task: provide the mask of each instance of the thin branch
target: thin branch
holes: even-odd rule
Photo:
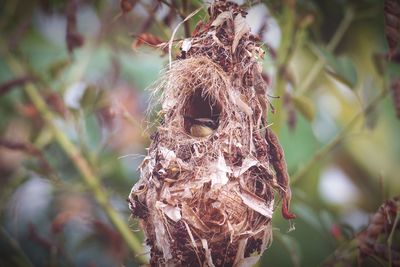
[[[111,206],[108,201],[108,198],[106,192],[100,183],[97,177],[86,160],[84,158],[77,147],[69,140],[63,132],[58,129],[54,122],[52,113],[48,110],[44,101],[32,83],[26,86],[26,91],[34,104],[42,115],[45,120],[50,127],[55,137],[59,144],[74,163],[81,174],[84,181],[92,192],[99,203],[105,211],[111,221],[124,239],[127,244],[134,254],[140,253],[142,249],[142,246],[138,239],[132,234],[127,224],[122,221],[118,214]],[[143,263],[146,259],[139,258]]]
[[[187,38],[191,36],[190,26],[189,21],[185,21],[184,23],[184,27],[185,37]],[[189,2],[186,0],[182,0],[183,12],[185,14],[187,14],[189,9]],[[187,16],[180,17],[183,19]]]
[[[291,180],[291,184],[296,183],[301,178],[308,173],[312,167],[324,157],[334,148],[342,142],[344,138],[348,131],[352,129],[356,122],[361,118],[372,111],[375,106],[388,94],[388,90],[382,90],[379,95],[376,96],[364,109],[360,110],[342,130],[327,144],[315,153],[313,157],[305,164],[292,176]]]
[[[107,194],[105,190],[102,186],[94,171],[90,166],[79,150],[57,126],[55,123],[54,116],[47,106],[44,100],[33,83],[28,83],[25,87],[25,91],[43,118],[46,123],[50,128],[59,145],[70,158],[81,175],[83,180],[93,194],[95,198],[105,212],[132,252],[137,258],[140,263],[145,263],[146,259],[141,255],[142,247],[141,242],[132,233],[126,223],[122,220],[117,212],[113,209],[108,200]],[[11,70],[18,75],[24,75],[24,70],[17,60],[6,53],[2,53]]]
[[[21,76],[21,77],[6,81],[0,85],[0,95],[7,93],[13,89],[17,87],[25,84],[28,82],[34,81],[33,80],[33,78],[29,76]]]
[[[326,51],[332,52],[337,46],[342,38],[349,27],[354,18],[354,12],[352,8],[347,8],[343,19],[342,20],[335,33],[326,47]],[[314,81],[318,76],[325,65],[326,61],[325,57],[319,57],[317,61],[313,65],[313,66],[306,76],[302,81],[298,87],[296,91],[297,96],[298,95],[304,94],[312,88],[311,86]]]
[[[3,147],[12,150],[16,150],[24,152],[30,155],[38,158],[40,166],[46,173],[51,174],[52,174],[52,177],[55,182],[59,182],[59,178],[56,176],[54,171],[42,152],[33,145],[29,143],[17,142],[0,138],[0,147]]]
[[[0,226],[0,237],[2,237],[1,239],[5,241],[9,244],[9,246],[14,252],[18,254],[18,257],[19,261],[13,261],[14,264],[19,263],[21,264],[15,266],[25,266],[32,267],[34,266],[22,249],[19,245],[17,241],[9,235],[5,229],[4,230],[3,226]]]
[[[278,72],[276,86],[276,95],[280,97],[284,95],[285,91],[285,87],[286,83],[283,76],[283,69],[290,61],[293,50],[292,48],[293,44],[293,35],[295,28],[295,8],[285,4],[282,17],[283,19],[282,33],[283,32],[282,42],[279,48],[278,53],[278,60],[277,64]],[[281,126],[282,110],[283,102],[281,98],[274,103],[276,112],[274,118],[274,122],[272,128],[275,134],[279,136]]]
[[[392,266],[392,260],[393,262],[392,255],[392,245],[395,232],[396,229],[399,222],[400,216],[400,206],[398,205],[397,207],[396,216],[390,233],[387,241],[388,251],[388,259],[389,263],[388,266]]]

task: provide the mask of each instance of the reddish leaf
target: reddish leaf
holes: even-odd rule
[[[204,25],[205,24],[201,21],[198,21],[198,22],[195,27],[192,33],[192,37],[194,37],[199,34],[200,31]]]
[[[32,82],[34,79],[32,77],[28,76],[23,76],[21,77],[7,81],[1,84],[0,85],[0,95],[4,94],[8,92],[14,88],[24,85],[29,82]]]
[[[47,96],[46,97],[46,103],[56,112],[60,115],[60,116],[65,117],[67,110],[65,106],[65,104],[63,100],[60,96],[61,95],[54,93],[52,93]]]
[[[52,222],[51,226],[51,230],[53,234],[58,234],[63,230],[66,225],[76,214],[66,211],[68,212],[63,212],[59,213],[56,217]]]
[[[400,39],[400,1],[396,0],[385,0],[384,8],[385,26],[385,33],[386,37],[389,47],[389,59],[395,52]]]
[[[129,12],[133,9],[134,5],[128,0],[121,0],[120,3],[120,7],[122,11],[124,14]]]
[[[396,112],[398,118],[400,119],[400,79],[399,79],[392,81],[391,87],[393,100]]]
[[[28,235],[30,239],[31,240],[40,246],[49,251],[54,247],[54,245],[51,240],[48,239],[38,234],[38,233],[35,227],[32,223],[29,223],[28,226]]]
[[[297,114],[290,94],[286,92],[284,96],[283,103],[285,107],[287,114],[287,123],[290,131],[293,131],[295,128],[297,124]]]
[[[76,17],[77,7],[78,5],[77,0],[70,0],[68,2],[66,14],[67,21],[66,38],[67,47],[69,52],[71,53],[74,49],[82,46],[84,42],[84,39],[82,35],[78,32],[77,27],[77,21]]]
[[[271,76],[270,78],[269,74],[267,74],[263,72],[262,71],[261,75],[263,79],[269,87],[270,85],[271,87],[272,82],[271,81]]]
[[[148,45],[153,47],[157,47],[165,42],[158,37],[152,34],[148,33],[143,33],[139,35],[138,34],[137,38],[132,45],[133,48],[137,48],[143,44]]]
[[[272,131],[270,128],[267,128],[265,134],[265,138],[269,146],[270,159],[276,174],[277,180],[280,187],[280,193],[282,200],[282,207],[281,211],[284,218],[288,220],[296,218],[296,215],[290,212],[289,208],[291,197],[291,192],[289,184],[289,177],[285,160],[283,150],[276,135]]]

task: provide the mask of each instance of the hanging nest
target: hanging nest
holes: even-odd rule
[[[250,33],[250,29],[245,20],[246,13],[235,3],[219,1],[209,7],[210,21],[197,26],[191,38],[181,42],[181,53],[159,80],[154,90],[161,93],[159,99],[162,109],[163,121],[153,135],[148,154],[140,166],[141,178],[134,186],[129,197],[129,206],[133,215],[139,218],[151,250],[150,265],[155,266],[250,266],[256,262],[272,240],[271,219],[275,208],[274,201],[276,193],[280,196],[283,216],[288,219],[296,217],[288,211],[290,192],[283,152],[276,137],[268,127],[266,118],[267,110],[266,84],[262,78],[259,60],[265,54],[258,39]],[[213,124],[202,129],[213,130],[204,136],[195,135],[193,130],[198,118]]]

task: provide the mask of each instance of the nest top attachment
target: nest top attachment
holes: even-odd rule
[[[224,130],[229,121],[252,121],[251,129],[260,127],[267,122],[266,117],[268,102],[266,93],[267,85],[262,76],[262,68],[260,60],[264,55],[262,44],[257,37],[250,33],[250,28],[246,22],[245,17],[247,13],[235,3],[224,1],[217,1],[208,8],[210,19],[207,23],[200,22],[196,27],[191,37],[183,41],[181,47],[181,53],[160,79],[155,89],[162,94],[160,99],[165,125],[176,128],[176,132],[182,132],[193,136],[192,131],[193,122],[208,120],[217,126],[205,136],[215,132],[216,128]]]

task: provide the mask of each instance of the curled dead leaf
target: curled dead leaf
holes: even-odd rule
[[[150,33],[141,33],[143,34],[139,34],[136,39],[132,44],[132,48],[135,49],[143,45],[147,45],[153,47],[159,47],[163,44],[165,43],[162,39]]]
[[[389,48],[389,59],[394,54],[399,43],[400,39],[400,2],[397,0],[385,0],[384,7],[385,29],[385,33]]]
[[[250,32],[250,27],[247,23],[244,17],[240,14],[239,14],[235,17],[234,22],[234,30],[235,34],[234,39],[232,45],[232,51],[235,52],[240,40],[246,33]]]

